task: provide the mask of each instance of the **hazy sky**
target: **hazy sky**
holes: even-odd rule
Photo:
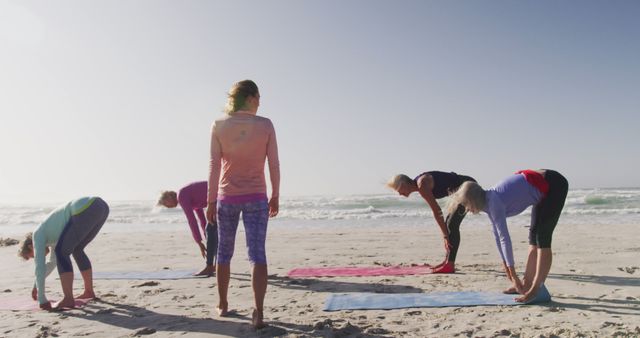
[[[555,168],[567,176],[572,187],[640,186],[640,136],[640,1],[156,1],[0,1],[0,202],[63,201],[83,195],[98,195],[108,199],[155,199],[161,189],[174,189],[207,177],[210,123],[222,113],[228,88],[236,81],[248,78],[258,83],[262,96],[259,114],[270,118],[276,126],[281,162],[283,196],[331,194],[390,193],[382,184],[394,173],[414,175],[427,170],[455,171],[473,176],[488,187],[519,168]]]

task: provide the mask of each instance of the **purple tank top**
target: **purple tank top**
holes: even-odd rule
[[[432,191],[432,193],[436,199],[444,198],[457,189],[464,181],[454,172],[428,171],[417,176],[414,180],[416,181],[421,176],[425,174],[429,174],[432,176],[434,184]]]

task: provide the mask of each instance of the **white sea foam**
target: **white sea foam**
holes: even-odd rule
[[[282,198],[280,205],[280,215],[271,222],[276,225],[281,222],[320,225],[343,224],[345,220],[352,224],[356,224],[360,221],[365,223],[399,225],[411,223],[420,224],[424,223],[433,225],[431,210],[416,193],[407,198],[391,194],[383,195],[319,196],[288,198]],[[640,188],[617,188],[615,189],[577,189],[569,191],[563,211],[561,222],[570,223],[603,224],[640,223]],[[108,201],[111,210],[108,222],[114,224],[128,224],[136,226],[157,224],[172,225],[185,224],[185,216],[180,208],[168,209],[155,206],[154,201]],[[32,227],[43,221],[56,204],[5,204],[0,206],[0,230],[16,226],[22,228]],[[530,208],[522,214],[509,220],[511,224],[528,224],[530,216]],[[486,217],[468,216],[465,224],[484,224],[488,222]],[[447,202],[446,198],[439,201],[443,209]]]

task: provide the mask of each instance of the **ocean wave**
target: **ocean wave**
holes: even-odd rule
[[[392,194],[384,195],[320,196],[281,198],[279,218],[306,220],[338,220],[415,218],[420,217],[433,218],[430,208],[420,196],[413,194],[408,198]],[[564,217],[598,216],[614,219],[619,216],[636,217],[640,214],[640,189],[578,189],[569,191],[563,212]],[[109,222],[129,224],[176,224],[187,222],[181,208],[168,209],[156,206],[154,201],[109,201],[110,209]],[[0,206],[0,226],[9,225],[36,225],[44,220],[45,216],[56,206],[49,204],[27,204],[21,205],[5,204]],[[445,211],[448,198],[437,200],[441,208]],[[530,207],[521,215],[527,218],[531,211]]]

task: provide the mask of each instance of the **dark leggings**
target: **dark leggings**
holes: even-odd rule
[[[466,208],[462,205],[458,205],[455,212],[452,214],[448,214],[445,220],[448,230],[449,234],[448,239],[451,246],[447,256],[447,261],[451,262],[455,262],[457,254],[460,244],[461,240],[460,229],[460,225],[466,214]],[[471,177],[462,175],[458,175],[461,180],[461,184],[467,181],[477,182]]]
[[[543,175],[549,186],[549,190],[546,196],[536,205],[532,208],[531,223],[529,237],[529,244],[537,246],[540,248],[551,248],[552,234],[558,221],[565,202],[568,190],[568,181],[559,173],[552,170],[545,170]]]
[[[57,268],[59,273],[73,272],[73,269],[70,257],[72,254],[80,271],[85,271],[91,269],[91,263],[84,249],[95,237],[105,222],[109,212],[109,207],[101,198],[96,197],[88,208],[80,213],[72,216],[66,225],[61,234],[55,248],[55,252],[57,257]]]
[[[218,241],[217,223],[212,224],[208,223],[206,226],[207,248],[206,249],[207,253],[206,262],[207,265],[213,265],[214,261],[214,257],[215,257],[217,253]]]

